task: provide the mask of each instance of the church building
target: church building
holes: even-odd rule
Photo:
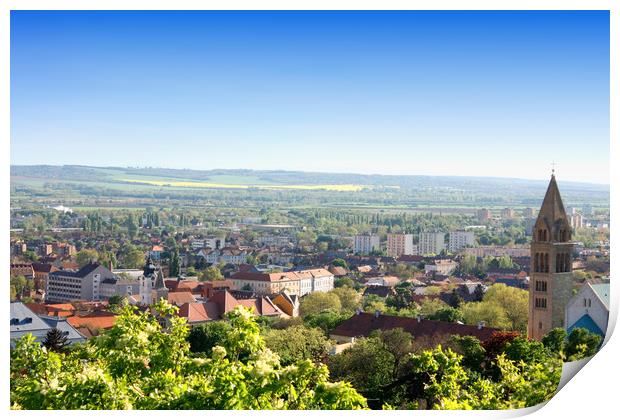
[[[571,225],[564,208],[555,177],[552,175],[537,219],[533,227],[531,249],[531,262],[529,292],[529,309],[528,338],[539,340],[552,329],[565,327],[565,311],[568,303],[572,296],[573,277],[572,270],[572,256],[573,244],[571,240]]]

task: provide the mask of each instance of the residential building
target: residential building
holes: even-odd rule
[[[479,258],[483,258],[488,256],[495,257],[500,257],[506,255],[517,258],[518,257],[526,257],[530,255],[530,246],[515,246],[511,247],[499,246],[479,246],[477,247],[465,248],[462,250],[462,254],[475,256]]]
[[[425,264],[425,273],[434,273],[444,275],[449,275],[455,270],[458,265],[455,261],[448,259],[442,259],[436,260],[433,263]]]
[[[260,247],[267,246],[273,246],[281,248],[282,247],[288,247],[292,246],[295,242],[294,236],[288,235],[270,235],[264,234],[266,235],[261,235],[258,239],[258,243]]]
[[[583,221],[583,216],[579,213],[574,213],[569,216],[570,218],[570,223],[572,228],[575,229],[581,228],[584,226]]]
[[[419,253],[422,255],[435,255],[441,253],[441,251],[445,249],[445,232],[421,232],[419,240]]]
[[[475,242],[475,237],[474,232],[470,231],[454,231],[449,233],[449,243],[448,248],[450,252],[455,253],[459,252],[464,248],[474,246]]]
[[[384,331],[400,328],[414,336],[417,342],[423,343],[430,348],[434,347],[454,335],[463,336],[473,336],[483,342],[489,339],[498,329],[486,327],[482,322],[477,326],[423,319],[421,317],[415,318],[384,315],[378,311],[373,314],[369,313],[359,312],[336,327],[330,334],[330,338],[339,343],[353,343],[358,338],[370,336],[372,332],[377,330]]]
[[[501,212],[501,218],[504,219],[514,219],[516,216],[514,210],[511,208],[504,208]]]
[[[60,270],[49,273],[46,288],[46,302],[67,302],[75,300],[81,300],[96,301],[101,300],[101,284],[103,280],[115,278],[114,274],[108,269],[97,262],[92,262],[77,270]]]
[[[226,247],[225,236],[219,236],[211,235],[203,238],[195,239],[191,242],[191,248],[195,250],[198,249],[209,248],[213,250],[220,249]]]
[[[387,233],[387,255],[396,258],[400,257],[402,255],[414,255],[413,234],[393,233]]]
[[[354,238],[354,243],[353,252],[357,254],[369,254],[374,251],[380,249],[380,239],[378,235],[367,234],[365,235],[356,235]]]
[[[51,329],[56,328],[63,332],[69,343],[84,342],[85,338],[63,318],[48,316],[42,316],[38,315],[27,306],[21,302],[12,302],[10,305],[10,347],[14,348],[16,340],[28,334],[32,334],[37,342],[41,343],[45,338],[46,335]]]
[[[569,334],[574,328],[584,328],[594,333],[604,337],[607,331],[609,317],[610,297],[610,283],[598,284],[591,284],[587,281],[581,287],[577,294],[571,298],[566,308],[564,329],[565,328]]]
[[[570,222],[564,208],[554,174],[552,176],[534,227],[534,233],[531,244],[531,262],[529,292],[529,311],[528,338],[539,340],[554,328],[565,328],[565,321],[566,307],[572,295],[573,276],[572,271],[572,257],[573,245],[571,241],[571,231]]]
[[[492,216],[492,214],[490,210],[486,209],[479,209],[477,212],[477,217],[479,222],[482,223],[491,220]]]
[[[232,247],[226,247],[219,249],[206,248],[201,250],[198,254],[198,256],[203,258],[207,264],[218,264],[222,262],[226,264],[233,264],[237,265],[246,263],[249,254],[245,248],[230,246]]]
[[[229,279],[235,290],[245,290],[252,291],[260,295],[267,295],[280,292],[285,291],[292,295],[303,296],[315,291],[321,291],[326,292],[333,289],[334,285],[334,275],[324,268],[276,273],[244,272],[240,272],[236,273]]]

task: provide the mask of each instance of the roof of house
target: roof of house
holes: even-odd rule
[[[189,303],[196,302],[196,300],[192,293],[183,291],[184,292],[169,292],[167,298],[168,302],[174,305],[180,306],[185,303]]]
[[[105,329],[113,327],[116,319],[116,314],[108,312],[102,311],[98,311],[93,313],[82,315],[77,315],[66,318],[68,323],[77,328],[80,327],[86,327],[92,331],[98,329]]]
[[[57,276],[70,277],[83,278],[101,266],[98,262],[90,262],[80,269],[76,271],[60,270],[52,273]]]
[[[585,314],[580,318],[572,325],[567,328],[567,332],[570,334],[571,331],[576,328],[584,328],[592,333],[597,334],[604,337],[604,333],[598,326],[594,321],[588,314]]]
[[[610,283],[603,283],[601,284],[590,284],[590,286],[594,291],[606,308],[609,310],[610,302]]]
[[[197,302],[191,303],[187,302],[180,306],[178,315],[187,319],[188,323],[206,322],[221,319],[220,313],[217,304],[214,302],[199,303]]]
[[[343,276],[347,274],[348,272],[344,267],[338,266],[331,266],[329,270],[333,275],[338,276]]]
[[[346,320],[333,330],[331,334],[340,336],[351,337],[369,336],[374,330],[389,330],[397,328],[401,328],[416,337],[430,336],[449,335],[473,336],[483,341],[487,340],[497,329],[493,328],[473,326],[441,321],[411,318],[407,317],[391,316],[381,314],[377,316],[370,313],[359,313]]]

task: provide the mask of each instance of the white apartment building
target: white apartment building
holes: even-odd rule
[[[419,253],[422,255],[434,254],[438,254],[445,249],[445,233],[441,232],[420,232],[419,249]]]
[[[448,248],[450,252],[455,253],[460,251],[464,248],[473,246],[475,243],[475,239],[474,232],[470,231],[454,231],[449,233],[449,243]]]
[[[367,234],[365,235],[356,235],[354,238],[354,247],[353,249],[354,253],[368,254],[375,250],[380,250],[380,239],[378,235],[373,235]]]
[[[414,255],[413,234],[392,233],[388,233],[387,236],[387,255],[393,257],[397,258],[403,255]]]
[[[571,227],[575,229],[584,227],[583,218],[583,216],[579,213],[574,213],[569,215],[570,223],[571,223]]]

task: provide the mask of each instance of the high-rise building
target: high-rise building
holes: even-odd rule
[[[528,207],[523,210],[523,217],[527,219],[528,218],[533,218],[534,216],[534,211],[533,209]]]
[[[474,232],[468,231],[454,231],[449,233],[449,242],[448,247],[449,251],[455,253],[460,251],[464,248],[475,245],[475,239]]]
[[[566,306],[572,295],[572,285],[573,281],[571,256],[573,247],[571,240],[571,231],[570,222],[564,208],[554,174],[552,176],[533,230],[533,236],[531,244],[531,268],[530,272],[528,338],[539,340],[553,328],[563,328]]]
[[[486,209],[480,209],[477,211],[477,215],[478,221],[482,223],[483,222],[490,220],[492,217],[490,210]]]
[[[583,226],[583,216],[579,213],[574,213],[570,215],[570,220],[571,226],[573,229],[582,228]]]
[[[419,240],[419,253],[422,255],[434,254],[438,254],[445,249],[445,232],[421,232]]]
[[[364,254],[368,254],[375,250],[380,250],[380,239],[378,235],[365,234],[367,235],[356,235],[354,239],[354,247],[353,249],[354,253]]]
[[[413,234],[393,233],[388,233],[387,236],[387,255],[397,258],[403,255],[414,255]]]
[[[504,219],[511,219],[515,218],[515,213],[513,209],[511,208],[506,208],[501,211],[501,217]]]

